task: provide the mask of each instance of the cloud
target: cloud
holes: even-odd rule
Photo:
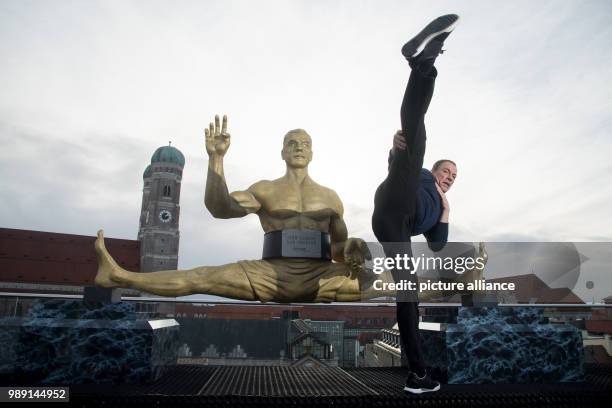
[[[457,161],[460,176],[450,193],[452,241],[507,240],[611,240],[612,222],[606,206],[612,199],[609,158],[612,153],[612,87],[612,54],[609,47],[611,7],[605,2],[516,2],[492,5],[488,2],[441,2],[424,7],[418,2],[390,1],[383,4],[344,2],[217,2],[179,4],[124,2],[53,3],[5,2],[0,7],[0,51],[4,59],[0,72],[0,169],[3,175],[1,226],[91,235],[102,226],[110,237],[134,239],[137,234],[143,171],[155,149],[169,140],[187,156],[182,189],[180,264],[183,268],[259,257],[263,233],[255,215],[241,220],[214,220],[201,205],[207,161],[201,131],[216,113],[228,113],[232,143],[224,164],[230,190],[243,190],[259,179],[275,179],[285,173],[280,154],[282,137],[289,128],[304,127],[313,137],[314,158],[309,170],[314,180],[337,191],[344,203],[348,234],[374,240],[370,225],[374,191],[386,174],[386,156],[399,121],[399,106],[410,69],[397,51],[406,40],[433,16],[455,9],[463,17],[437,62],[439,70],[434,97],[426,118],[428,137],[426,167],[442,156]]]
[[[133,205],[140,200],[140,193],[134,186],[143,172],[137,156],[125,153],[137,150],[133,141],[120,135],[86,132],[70,135],[61,135],[32,127],[18,126],[0,122],[0,139],[5,147],[0,153],[0,169],[5,176],[2,197],[7,209],[0,217],[0,222],[5,227],[49,230],[60,232],[93,235],[97,228],[91,224],[96,217],[101,224],[105,219],[112,224],[133,226],[129,235],[136,236],[138,217],[138,207]],[[122,234],[128,233],[125,227],[120,227]]]

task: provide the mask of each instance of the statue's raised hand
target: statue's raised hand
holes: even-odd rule
[[[220,125],[219,115],[215,115],[215,120],[214,124],[211,122],[208,129],[205,129],[205,143],[207,152],[211,157],[215,155],[220,156],[224,156],[228,149],[230,144],[230,135],[227,131],[227,116],[224,114],[221,127]]]

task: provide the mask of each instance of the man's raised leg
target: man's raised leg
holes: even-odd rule
[[[437,57],[442,51],[442,44],[458,20],[458,15],[446,15],[436,19],[426,26],[417,36],[406,43],[402,49],[402,53],[408,60],[412,70],[402,104],[401,111],[402,132],[406,141],[406,151],[396,151],[399,168],[414,166],[418,169],[420,175],[425,151],[426,137],[424,118],[432,98],[437,70],[433,65]],[[411,393],[419,393],[440,390],[440,384],[432,380],[426,373],[419,328],[418,295],[416,301],[397,298],[397,318],[403,352],[409,362],[411,372],[406,382],[404,390]]]
[[[385,255],[393,258],[396,254],[412,256],[410,241],[416,210],[416,202],[426,143],[426,136],[424,118],[432,98],[437,71],[433,66],[436,58],[442,51],[442,44],[458,20],[457,15],[448,15],[437,18],[429,24],[416,36],[404,45],[401,52],[407,59],[412,70],[403,99],[400,114],[403,136],[406,142],[406,150],[394,149],[390,164],[388,176],[378,189],[375,198],[375,208],[372,221],[374,233],[385,248]],[[408,377],[404,391],[417,393],[439,390],[440,384],[430,379],[426,374],[419,332],[418,296],[414,293],[406,293],[402,291],[397,294],[397,317],[403,354],[407,358],[412,372]],[[394,270],[395,281],[403,279],[417,281],[416,276],[408,271],[400,271]]]
[[[387,177],[376,191],[373,221],[373,230],[379,242],[401,242],[410,237],[410,231],[406,231],[403,225],[407,218],[414,216],[416,209],[416,193],[420,183],[420,173],[422,168],[425,151],[426,137],[424,118],[431,100],[437,73],[433,67],[425,75],[415,65],[411,72],[401,105],[400,114],[402,129],[402,134],[406,141],[406,150],[393,149]]]

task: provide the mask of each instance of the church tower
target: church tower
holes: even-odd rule
[[[143,176],[144,185],[138,239],[140,243],[140,264],[142,272],[148,272],[177,269],[178,263],[179,236],[180,192],[182,173],[185,162],[183,154],[177,149],[169,145],[160,147],[154,152],[150,163],[145,170]]]

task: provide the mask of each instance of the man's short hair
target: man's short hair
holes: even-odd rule
[[[455,162],[449,159],[442,159],[437,161],[436,161],[433,166],[431,171],[433,172],[437,170],[443,163],[448,162],[452,163],[453,165],[457,166]]]

